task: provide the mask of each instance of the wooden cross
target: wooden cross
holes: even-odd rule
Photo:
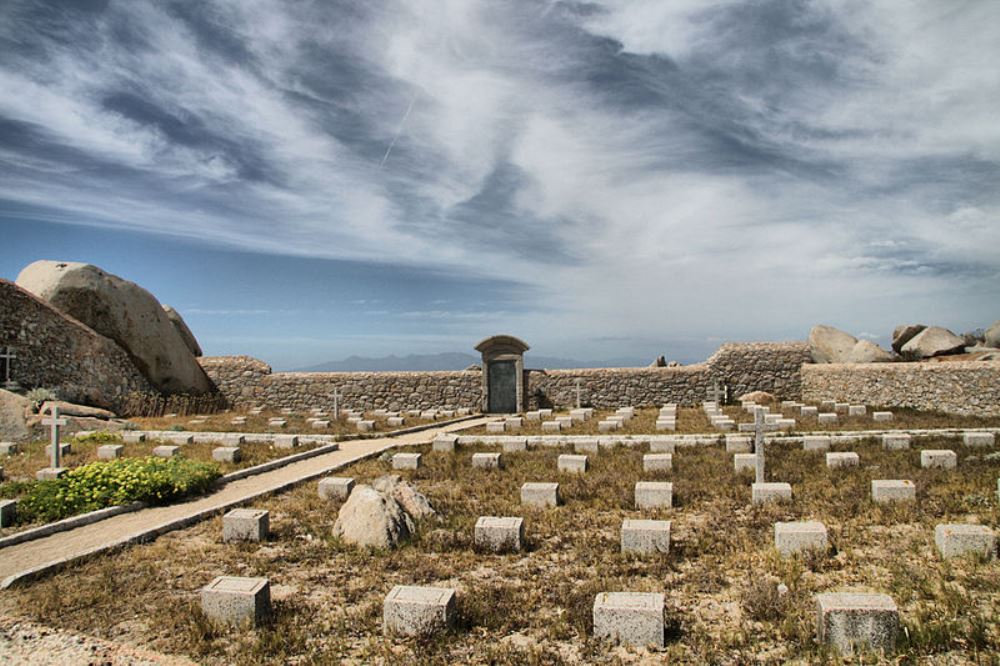
[[[755,438],[754,449],[756,456],[755,464],[756,472],[756,483],[765,483],[765,477],[764,437],[765,428],[765,410],[759,407],[754,409]]]
[[[11,347],[4,347],[0,355],[0,360],[4,360],[5,374],[5,387],[9,387],[12,383],[10,377],[12,362],[16,357],[16,355]]]
[[[52,450],[51,461],[51,468],[57,468],[61,467],[60,432],[59,433],[60,426],[68,425],[67,419],[59,417],[59,413],[58,406],[54,404],[50,406],[51,417],[42,421],[43,425],[51,426],[51,438],[50,436]]]

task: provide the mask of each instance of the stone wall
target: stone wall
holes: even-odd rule
[[[691,405],[705,401],[713,379],[731,384],[733,397],[751,390],[766,390],[784,398],[797,398],[801,389],[800,367],[808,358],[808,346],[802,343],[725,344],[706,363],[672,368],[637,368],[550,370],[529,369],[524,372],[528,409],[543,406],[570,406],[576,403],[576,380],[581,379],[583,404],[602,408],[659,405],[668,402]],[[240,357],[207,357],[200,360],[208,375],[232,404],[239,406],[258,405],[273,409],[288,408],[299,410],[315,407],[331,407],[334,387],[340,391],[340,406],[352,408],[384,408],[393,410],[441,407],[480,409],[481,396],[480,371],[413,372],[272,373],[270,367],[255,358]]]
[[[1000,362],[969,361],[965,362],[914,363],[836,364],[821,364],[809,365],[802,367],[803,399],[813,401],[828,399],[861,403],[882,407],[904,407],[963,415],[1000,416]]]
[[[346,408],[370,409],[381,408],[392,410],[436,408],[442,407],[479,409],[481,392],[480,371],[403,372],[349,372],[273,373],[265,363],[249,357],[207,357],[199,359],[210,378],[233,405],[240,406],[258,405],[272,409],[288,408],[296,410],[305,410],[316,407],[332,409],[334,388],[339,394],[338,406]]]
[[[55,390],[65,400],[118,410],[127,396],[134,392],[153,392],[152,388],[121,348],[111,340],[100,335],[78,321],[60,312],[11,282],[0,279],[0,346],[13,346],[17,357],[12,364],[12,378],[25,389],[44,388]]]

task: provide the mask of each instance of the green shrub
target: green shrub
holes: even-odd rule
[[[122,437],[117,433],[105,431],[97,431],[84,435],[77,435],[73,438],[76,442],[83,443],[106,444],[104,443],[120,442]]]
[[[168,458],[146,457],[94,462],[71,470],[59,479],[38,482],[18,501],[18,522],[47,522],[98,509],[139,501],[152,505],[165,504],[185,496],[206,492],[220,475],[218,467],[214,464],[189,460],[181,457]]]

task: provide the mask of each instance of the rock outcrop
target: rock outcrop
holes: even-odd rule
[[[417,520],[436,515],[428,500],[407,482],[396,474],[377,479],[370,485],[356,486],[340,510],[333,529],[333,535],[350,544],[361,546],[386,549],[395,548],[413,533]]]
[[[163,305],[163,308],[168,318],[181,337],[187,347],[195,357],[199,357],[203,356],[203,352],[197,340],[184,320],[178,312],[172,307],[168,305]]]
[[[93,330],[117,343],[128,355],[137,368],[155,388],[165,393],[203,394],[213,391],[214,387],[162,307],[152,294],[135,284],[108,273],[93,265],[50,261],[37,261],[22,270],[15,283],[62,312],[78,320]]]
[[[916,360],[951,354],[961,353],[964,351],[965,343],[964,339],[941,327],[928,327],[910,339],[907,343],[902,346],[901,351],[904,357]]]
[[[892,337],[891,347],[897,354],[901,354],[903,346],[927,327],[922,324],[905,324],[896,327],[893,332]]]
[[[833,327],[825,325],[816,325],[811,329],[808,340],[811,354],[815,363],[844,363],[849,362],[851,353],[858,341],[854,336]]]
[[[29,439],[31,434],[30,427],[26,421],[26,417],[30,410],[31,401],[24,397],[0,388],[0,440],[21,441]]]
[[[666,356],[661,355],[656,358],[648,367],[667,367],[667,363],[665,357]]]
[[[851,352],[848,359],[848,363],[868,363],[889,362],[893,360],[893,356],[888,352],[875,343],[868,340],[859,340],[854,347]]]
[[[996,321],[985,331],[984,338],[984,344],[989,347],[1000,348],[1000,321]]]
[[[740,401],[751,401],[759,405],[769,405],[777,402],[775,396],[770,393],[763,391],[754,391],[741,395],[739,398]]]

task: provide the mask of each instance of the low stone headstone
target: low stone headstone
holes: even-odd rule
[[[539,413],[542,418],[547,418],[552,416],[553,412],[552,408],[543,408],[538,410]]]
[[[796,422],[794,418],[780,418],[774,425],[780,430],[791,430],[795,428]]]
[[[506,439],[501,443],[502,451],[505,453],[519,453],[527,451],[527,440],[524,438],[518,438],[513,437]]]
[[[60,456],[66,456],[72,452],[72,448],[70,443],[60,443],[59,447],[60,449]],[[45,453],[47,458],[51,459],[53,452],[53,448],[51,444],[45,446]]]
[[[739,453],[734,455],[734,471],[738,473],[747,470],[755,470],[756,466],[756,454],[752,453]]]
[[[529,482],[522,485],[520,491],[522,505],[546,508],[559,506],[560,500],[558,483],[538,482]]]
[[[775,546],[781,555],[786,557],[802,551],[813,549],[825,551],[828,547],[827,529],[823,523],[816,521],[798,521],[794,522],[777,522],[774,526],[774,538]]]
[[[589,469],[589,458],[585,455],[578,455],[564,454],[557,457],[557,466],[559,471],[565,473],[583,474]]]
[[[817,416],[817,420],[819,424],[824,424],[828,425],[837,423],[838,419],[838,415],[835,413],[829,412],[831,413],[819,413]]]
[[[279,435],[274,438],[273,443],[276,448],[287,449],[297,448],[300,443],[298,436],[292,435]]]
[[[316,420],[311,423],[313,429],[329,429],[331,422],[328,420]]]
[[[62,467],[53,468],[49,467],[37,471],[35,476],[37,480],[51,480],[60,478],[68,472],[68,468]]]
[[[194,443],[194,435],[189,433],[184,433],[172,432],[168,433],[162,434],[160,438],[179,446],[189,445]]]
[[[392,469],[406,469],[415,470],[420,467],[421,459],[421,454],[417,453],[397,453],[392,456]]]
[[[454,453],[458,440],[458,436],[450,434],[440,434],[432,441],[432,451],[442,453]]]
[[[558,421],[544,421],[541,425],[542,432],[560,432],[562,428],[562,423]]]
[[[916,491],[915,484],[909,480],[871,480],[871,496],[873,501],[877,503],[887,503],[897,501],[914,501],[916,498]]]
[[[665,554],[669,553],[671,521],[635,519],[624,519],[621,530],[621,552],[642,555]]]
[[[893,413],[888,411],[876,411],[872,413],[872,417],[874,422],[889,422],[893,421]]]
[[[676,431],[676,419],[666,419],[658,418],[655,422],[655,430],[660,431]]]
[[[817,594],[817,637],[819,642],[831,646],[843,654],[852,655],[857,649],[893,653],[899,628],[898,608],[892,598],[884,594],[838,593]]]
[[[131,444],[142,443],[146,441],[146,434],[142,432],[124,431],[122,434],[123,441],[127,444]]]
[[[17,500],[11,499],[2,499],[0,502],[0,528],[12,527],[16,522],[17,516]]]
[[[662,453],[660,454],[647,454],[643,456],[643,472],[649,472],[672,471],[672,454],[668,453]]]
[[[635,504],[637,509],[668,508],[672,506],[672,482],[659,482],[641,481],[636,483],[634,488]]]
[[[153,448],[151,452],[153,456],[168,458],[178,455],[181,447],[177,446],[162,445]]]
[[[502,421],[494,421],[486,424],[487,433],[496,434],[496,433],[503,434],[506,430],[506,423]]]
[[[391,416],[387,418],[387,425],[391,427],[400,427],[405,425],[405,418],[400,416]]]
[[[346,500],[349,496],[355,484],[354,479],[350,477],[325,477],[318,482],[318,494],[320,498],[330,500]]]
[[[372,420],[362,420],[357,422],[356,426],[359,432],[371,432],[375,430],[376,422]]]
[[[792,490],[789,483],[777,482],[765,482],[761,483],[753,483],[751,487],[752,489],[752,504],[760,504],[770,502],[788,501],[792,499]]]
[[[257,542],[267,540],[269,533],[269,512],[265,510],[238,508],[230,511],[223,516],[223,532],[222,537],[224,542],[245,541],[252,541]]]
[[[383,605],[383,626],[385,634],[396,634],[408,636],[427,636],[446,631],[454,623],[455,607],[455,590],[450,588],[424,587],[395,585],[385,598]]]
[[[525,412],[524,417],[526,421],[541,421],[541,416],[540,412],[536,410],[537,411],[531,411]]]
[[[834,452],[826,454],[826,459],[827,467],[832,469],[837,468],[858,466],[859,462],[859,457],[857,453],[853,452]]]
[[[659,648],[664,647],[664,595],[660,593],[616,592],[605,592],[596,595],[593,607],[594,637],[634,647],[645,647],[649,645]]]
[[[847,412],[848,416],[853,417],[858,417],[866,415],[867,410],[865,405],[850,405]]]
[[[474,542],[476,547],[486,551],[495,553],[516,552],[522,550],[524,542],[524,520],[520,517],[492,517],[484,516],[478,518],[474,530]]]
[[[262,623],[271,612],[270,587],[268,579],[262,578],[219,576],[201,590],[201,610],[212,623],[238,626],[248,624],[256,626]]]
[[[741,435],[727,435],[725,442],[725,449],[727,453],[746,453],[750,452],[752,448],[750,438],[749,436]]]
[[[836,402],[834,407],[834,411],[839,414],[847,414],[851,404],[844,402]]]
[[[472,454],[472,467],[480,469],[502,469],[503,465],[503,461],[502,454],[498,452],[482,452]]]
[[[595,455],[599,453],[600,447],[599,441],[595,438],[594,439],[576,440],[573,444],[575,452],[579,454],[588,454]]]
[[[225,446],[212,449],[212,459],[219,462],[236,463],[241,460],[242,452],[240,447],[236,446]]]
[[[619,430],[622,424],[618,421],[613,421],[605,419],[598,423],[598,428],[599,432],[611,432]],[[543,424],[543,430],[545,425]]]
[[[676,442],[672,440],[652,440],[649,445],[649,449],[650,453],[675,453],[676,446]]]
[[[955,452],[950,450],[921,450],[921,468],[929,468],[952,469],[957,468],[957,456]]]
[[[996,538],[992,530],[988,527],[983,525],[963,524],[938,524],[935,528],[935,544],[942,558],[947,559],[973,554],[988,560],[993,560],[996,555]]]
[[[799,410],[800,416],[805,417],[813,418],[817,417],[819,412],[817,407],[812,406],[802,405]]]
[[[995,445],[995,434],[991,432],[965,432],[963,435],[963,444],[968,447],[991,447]]]
[[[805,436],[803,439],[803,450],[808,451],[816,451],[821,452],[829,450],[831,441],[829,436]]]
[[[273,419],[268,421],[268,428],[284,428],[287,424],[287,420],[283,419]]]
[[[98,446],[96,451],[98,459],[106,460],[110,460],[119,458],[123,455],[124,447],[123,445],[116,445],[111,444],[105,445]]]
[[[906,433],[887,433],[882,435],[882,445],[884,450],[898,450],[909,449],[911,444],[912,439],[910,435]]]

